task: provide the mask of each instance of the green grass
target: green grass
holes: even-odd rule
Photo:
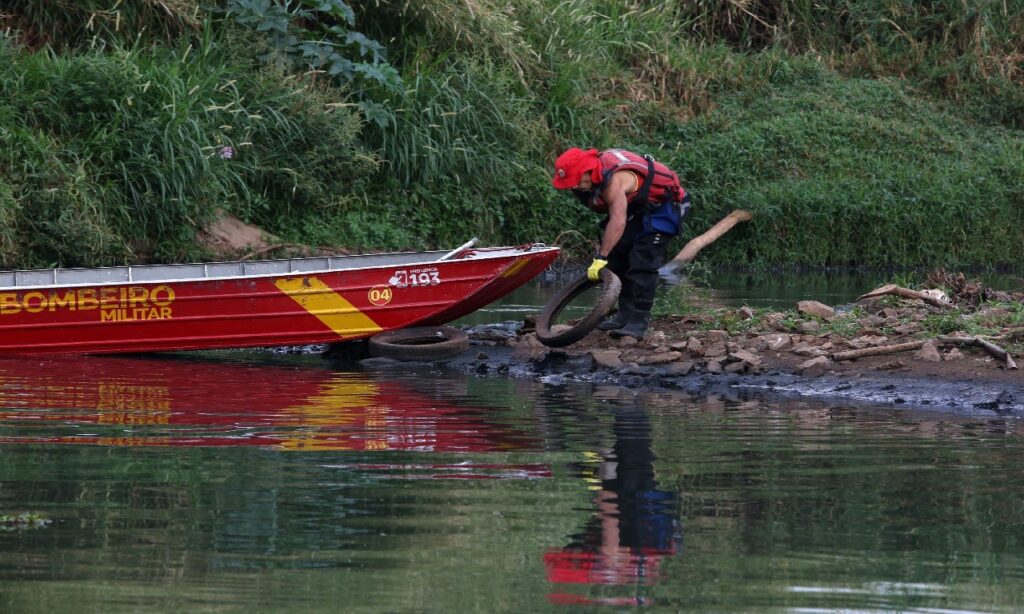
[[[838,314],[831,320],[822,322],[822,327],[820,331],[838,335],[845,338],[852,338],[863,328],[859,321],[867,315],[863,307],[856,306],[846,312]]]
[[[819,78],[773,87],[755,99],[737,97],[725,102],[720,110],[678,128],[679,141],[690,145],[680,149],[675,161],[692,188],[697,205],[693,222],[703,229],[734,208],[750,209],[756,217],[726,241],[709,247],[710,257],[733,264],[766,263],[916,267],[945,262],[953,266],[981,263],[1010,263],[1019,260],[1023,248],[1018,234],[1009,230],[1024,224],[1024,152],[1020,135],[1012,130],[973,124],[908,95],[897,83],[843,79],[824,73]]]
[[[195,231],[220,207],[250,219],[271,224],[277,218],[343,205],[350,177],[373,169],[373,160],[356,145],[359,118],[347,108],[335,108],[312,85],[231,63],[208,48],[146,48],[61,55],[30,52],[0,40],[0,202],[7,223],[0,245],[5,266],[94,265],[146,260],[179,260],[196,256]],[[230,160],[222,156],[225,146],[233,148]]]
[[[186,32],[198,29],[202,18],[200,3],[194,0],[153,0],[120,2],[108,0],[6,0],[0,12],[0,26],[20,31],[24,40],[34,47],[75,48],[134,42],[140,40],[169,42]]]
[[[679,171],[696,204],[676,248],[735,208],[749,209],[756,216],[701,252],[699,259],[717,266],[807,265],[924,268],[1017,263],[1024,255],[1018,231],[1024,224],[1024,95],[1020,87],[1024,0],[976,3],[881,0],[671,2],[439,0],[356,5],[352,31],[382,42],[403,83],[402,91],[339,87],[321,73],[260,61],[269,51],[265,40],[189,0],[131,3],[16,1],[5,6],[0,24],[12,31],[0,50],[0,265],[94,264],[196,258],[195,230],[221,206],[293,243],[332,244],[357,249],[409,249],[454,246],[475,235],[488,243],[560,242],[580,259],[591,253],[597,217],[549,186],[551,161],[565,146],[626,147],[655,156]],[[217,156],[226,145],[237,154],[229,161]]]
[[[1019,0],[966,2],[947,0],[916,2],[909,0],[773,0],[759,3],[752,11],[749,2],[728,0],[680,3],[689,32],[703,40],[723,41],[734,49],[757,52],[781,48],[794,55],[811,54],[823,57],[832,68],[853,77],[899,77],[918,89],[987,120],[1019,127],[1024,126],[1024,99],[1019,86],[1023,67],[1019,59],[1024,46],[1024,3]]]

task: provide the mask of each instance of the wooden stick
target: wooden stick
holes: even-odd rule
[[[689,241],[674,258],[663,266],[662,270],[673,271],[680,266],[691,261],[699,251],[722,236],[738,223],[752,219],[752,214],[745,210],[736,209],[705,232]]]
[[[832,355],[832,359],[838,361],[851,360],[863,357],[896,353],[906,351],[919,349],[925,344],[924,340],[864,348],[834,353]]]
[[[860,296],[857,300],[872,298],[876,298],[885,295],[894,295],[902,298],[913,299],[918,299],[934,306],[946,309],[953,309],[956,307],[950,303],[936,299],[924,293],[901,287],[892,284],[888,284]]]
[[[980,347],[997,359],[1004,361],[1008,370],[1018,370],[1017,366],[1011,355],[1005,350],[986,340],[975,337],[959,337],[941,336],[936,339],[940,344],[947,345],[975,346]],[[850,360],[868,356],[883,355],[919,349],[925,344],[924,340],[865,348],[840,352],[832,354],[832,359],[837,361]]]
[[[1012,357],[1007,351],[996,345],[986,340],[975,337],[959,337],[943,336],[938,338],[939,342],[944,344],[977,346],[983,348],[987,353],[1000,360],[1004,361],[1008,370],[1015,370],[1018,368]]]

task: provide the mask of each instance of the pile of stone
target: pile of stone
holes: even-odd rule
[[[741,333],[732,334],[724,330],[701,330],[709,320],[706,316],[679,316],[658,322],[641,343],[628,337],[612,341],[604,333],[594,332],[576,345],[559,350],[571,356],[589,356],[595,368],[614,370],[657,368],[666,375],[685,375],[693,372],[714,374],[725,373],[762,373],[773,359],[787,354],[807,360],[787,362],[795,372],[808,376],[822,375],[834,369],[837,361],[849,360],[861,355],[912,350],[915,359],[932,362],[964,359],[964,354],[956,347],[946,347],[936,339],[922,339],[922,321],[936,309],[924,301],[910,301],[898,308],[884,304],[868,309],[868,315],[856,318],[848,314],[837,314],[835,309],[816,301],[800,301],[796,306],[796,313],[771,313],[763,315]],[[543,361],[551,350],[541,344],[527,324],[518,334],[501,342],[514,348],[513,360],[521,362]],[[744,306],[730,315],[735,319],[752,321],[755,317],[753,310]],[[837,316],[843,318],[843,335],[833,331]]]

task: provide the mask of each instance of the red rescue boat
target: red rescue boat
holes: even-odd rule
[[[439,325],[462,317],[502,297],[542,272],[558,256],[559,248],[533,244],[518,247],[472,248],[472,242],[448,252],[416,252],[171,265],[150,265],[84,269],[49,269],[0,272],[0,354],[79,353],[118,353],[327,343],[368,337],[381,332],[414,326]]]

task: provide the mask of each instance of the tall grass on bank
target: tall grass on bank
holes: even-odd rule
[[[956,103],[989,120],[1024,128],[1024,92],[1020,91],[1024,73],[1024,0],[937,0],[926,2],[907,0],[698,0],[677,3],[686,33],[703,41],[722,41],[737,49],[754,52],[778,46],[793,54],[819,55],[845,74],[864,77],[900,77]]]
[[[735,206],[755,210],[756,220],[734,231],[705,254],[723,265],[767,264],[909,266],[1017,261],[1023,253],[1017,230],[1020,226],[1020,132],[988,127],[916,96],[914,82],[843,79],[830,70],[832,62],[811,56],[794,56],[780,46],[738,52],[716,43],[685,38],[680,31],[685,15],[666,5],[578,2],[564,3],[533,20],[523,34],[542,56],[534,108],[544,115],[555,139],[548,157],[566,145],[625,146],[653,154],[680,170],[697,203],[683,240],[711,225]],[[586,214],[551,217],[546,237],[570,227],[593,237]],[[538,181],[529,189],[538,199],[550,187]]]
[[[91,45],[124,44],[134,42],[138,39],[172,41],[184,32],[198,29],[203,16],[198,0],[5,0],[0,7],[0,31],[7,29],[17,31],[22,42],[33,48],[76,48]]]
[[[535,1],[509,3],[492,0],[478,0],[471,2],[460,0],[422,0],[411,2],[404,0],[376,0],[373,7],[361,7],[358,17],[360,27],[366,28],[377,40],[391,40],[392,60],[407,67],[424,64],[444,62],[445,58],[458,56],[492,60],[510,68],[524,83],[536,75],[538,55],[524,36],[532,26],[528,21],[524,21],[524,7],[537,5]]]
[[[811,265],[924,266],[928,265],[1015,264],[1024,256],[1024,137],[1017,131],[981,126],[958,118],[906,93],[898,84],[837,78],[824,72],[818,80],[799,80],[771,88],[758,97],[724,100],[719,111],[679,127],[675,135],[681,144],[673,159],[694,192],[697,206],[692,224],[703,229],[735,207],[753,210],[755,220],[732,231],[737,235],[712,245],[701,255],[721,264],[781,263]]]
[[[385,184],[391,187],[388,207],[400,207],[431,244],[456,244],[474,235],[489,241],[521,241],[543,237],[552,231],[551,218],[572,224],[573,208],[544,188],[548,172],[544,164],[547,127],[534,113],[532,96],[520,87],[514,69],[496,66],[494,62],[466,60],[435,69],[425,65],[407,75],[408,88],[395,114],[395,126],[380,133],[379,149],[388,161]]]
[[[354,143],[360,122],[348,109],[331,107],[316,92],[271,74],[245,70],[224,61],[209,49],[136,49],[60,56],[29,52],[0,40],[0,196],[5,220],[0,257],[5,265],[91,265],[142,260],[177,260],[195,255],[195,230],[221,206],[247,217],[268,220],[305,208],[326,207],[341,202],[344,179],[372,167],[372,159],[362,154]]]

